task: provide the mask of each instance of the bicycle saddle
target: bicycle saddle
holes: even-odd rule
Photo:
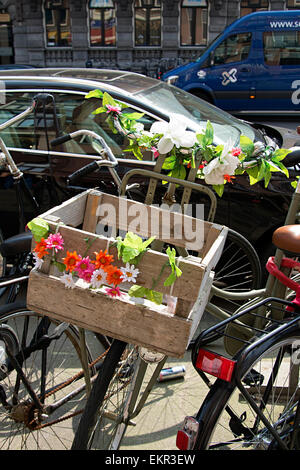
[[[272,241],[274,245],[278,248],[291,253],[300,254],[300,225],[292,224],[294,225],[288,225],[280,227],[273,233]]]
[[[0,252],[3,257],[7,257],[16,255],[21,253],[30,252],[31,250],[32,235],[31,232],[25,232],[20,234],[10,237],[3,242],[0,246]]]

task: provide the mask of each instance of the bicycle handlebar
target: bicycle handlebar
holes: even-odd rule
[[[101,161],[96,161],[96,160],[88,164],[77,170],[73,173],[67,177],[67,184],[71,184],[73,183],[79,178],[87,175],[98,169],[101,165]]]
[[[51,141],[51,145],[54,147],[82,135],[89,136],[99,142],[102,148],[99,152],[99,154],[103,154],[99,157],[95,156],[91,156],[94,161],[84,166],[67,177],[67,184],[73,183],[79,178],[84,176],[102,167],[108,167],[114,180],[120,189],[121,181],[114,167],[118,166],[118,162],[112,151],[103,138],[96,133],[89,130],[83,129],[61,136]]]

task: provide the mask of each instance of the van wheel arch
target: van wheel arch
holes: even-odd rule
[[[210,94],[210,93],[200,89],[191,89],[193,90],[189,90],[189,94],[190,93],[206,101],[211,104],[215,104],[214,103],[213,97]]]

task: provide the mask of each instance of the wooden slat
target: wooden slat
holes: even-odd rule
[[[179,212],[174,212],[154,206],[148,206],[141,203],[95,191],[90,193],[88,197],[99,201],[99,206],[96,215],[99,226],[106,225],[114,227],[115,226],[124,232],[131,231],[136,233],[142,237],[148,238],[155,235],[157,239],[176,246],[184,247],[191,250],[196,251],[201,251],[212,224],[208,222],[185,215]],[[194,239],[189,238],[194,235]],[[94,200],[92,205],[96,204]],[[197,242],[197,247],[194,243]]]
[[[38,217],[46,219],[50,218],[47,216],[53,216],[59,218],[61,222],[72,227],[77,227],[83,223],[85,211],[86,207],[87,197],[90,191],[90,189],[66,201],[60,205],[53,208]]]
[[[152,304],[147,303],[141,304],[136,304],[127,296],[123,299],[112,299],[103,293],[96,293],[81,287],[66,289],[60,280],[32,270],[30,274],[27,302],[28,307],[36,312],[56,318],[62,321],[66,321],[89,330],[95,331],[121,340],[153,349],[173,357],[183,357],[190,333],[191,321],[180,318],[163,312]],[[53,291],[55,295],[48,294]]]

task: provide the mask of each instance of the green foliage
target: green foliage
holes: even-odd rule
[[[30,221],[27,225],[29,229],[30,229],[36,242],[40,242],[42,238],[46,238],[48,234],[49,230],[49,226],[47,222],[43,219],[37,217]]]
[[[117,237],[117,241],[118,257],[125,263],[129,262],[132,264],[136,265],[140,259],[141,255],[144,253],[155,238],[156,237],[152,237],[145,241],[143,241],[141,237],[131,232],[128,232],[123,241],[121,237]]]
[[[205,180],[207,173],[202,169],[213,160],[218,158],[221,169],[226,157],[230,156],[232,149],[225,150],[223,145],[214,145],[214,130],[211,122],[207,121],[205,130],[196,134],[196,143],[190,148],[178,148],[175,144],[164,160],[162,169],[167,171],[168,176],[180,179],[185,179],[187,174],[187,168],[195,168],[195,157],[200,155],[200,165],[197,171],[197,177]],[[107,113],[107,121],[112,131],[116,134],[115,120],[117,119],[125,134],[135,135],[135,139],[130,139],[129,147],[124,152],[130,152],[139,160],[143,160],[143,151],[157,150],[158,144],[165,134],[161,133],[152,134],[140,130],[138,121],[142,119],[144,113],[134,112],[130,113],[123,110],[125,105],[115,100],[106,92],[99,90],[93,90],[87,94],[85,98],[102,98],[102,105],[93,113]],[[273,172],[282,172],[287,178],[290,174],[282,162],[290,150],[282,149],[274,150],[267,146],[256,155],[255,145],[249,137],[241,134],[239,145],[239,154],[234,152],[234,156],[238,155],[240,162],[230,176],[241,175],[247,172],[251,186],[263,180],[266,188],[269,183]],[[220,198],[223,194],[225,185],[229,180],[224,178],[224,184],[217,184],[212,186]],[[121,113],[108,110],[107,105],[119,107]],[[168,183],[163,180],[163,184]]]
[[[167,254],[169,258],[169,265],[171,269],[172,272],[164,282],[164,286],[171,286],[176,280],[178,276],[179,278],[182,274],[182,271],[180,270],[176,264],[176,252],[174,248],[172,248],[172,250],[169,246],[166,251]]]
[[[128,293],[131,297],[144,298],[144,297],[150,301],[151,301],[159,305],[162,303],[163,298],[163,294],[160,293],[148,288],[136,285],[135,285],[130,288],[130,289]]]

